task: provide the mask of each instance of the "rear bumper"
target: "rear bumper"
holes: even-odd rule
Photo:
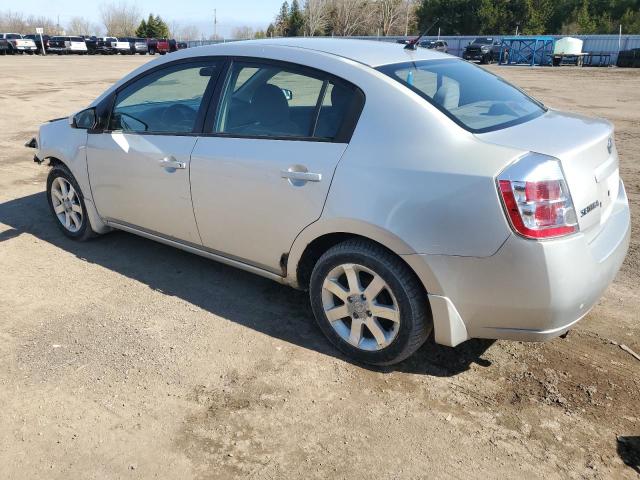
[[[626,256],[630,239],[630,213],[625,189],[621,181],[619,194],[609,218],[598,236],[589,241],[581,234],[550,241],[530,241],[512,234],[494,256],[485,258],[418,255],[426,262],[441,288],[442,292],[430,292],[433,296],[446,299],[447,307],[433,307],[436,342],[456,345],[467,338],[508,339],[526,341],[543,341],[563,334],[590,311],[616,276]],[[438,311],[445,318],[435,318]],[[444,333],[438,336],[438,328]]]

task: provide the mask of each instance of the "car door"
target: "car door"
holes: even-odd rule
[[[204,247],[214,252],[277,273],[281,273],[283,256],[288,253],[295,238],[305,227],[320,217],[335,169],[346,148],[364,101],[363,93],[352,85],[323,73],[288,64],[266,62],[234,61],[228,69],[215,116],[210,116],[205,128],[208,133],[199,138],[192,154],[191,186],[195,213]]]
[[[192,208],[189,179],[190,157],[197,138],[196,132],[201,130],[204,117],[204,98],[209,98],[223,62],[210,59],[175,63],[151,71],[127,84],[116,92],[107,130],[100,133],[89,133],[87,144],[87,160],[92,193],[99,215],[109,222],[131,227],[196,244],[201,245]]]

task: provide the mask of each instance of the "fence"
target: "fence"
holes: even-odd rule
[[[621,37],[617,35],[570,35],[584,41],[583,52],[610,54],[612,59],[612,64],[615,64],[619,50],[626,50],[634,48],[640,48],[640,35],[622,35]],[[475,39],[475,36],[440,36],[439,38],[447,42],[450,55],[462,56],[465,47]],[[399,36],[387,37],[365,36],[349,37],[350,38],[369,40],[375,40],[393,42],[416,37],[403,37]],[[226,40],[216,41],[188,41],[189,47],[194,47],[222,43]],[[424,40],[434,40],[438,37],[432,36],[427,36]],[[567,35],[552,35],[557,40]],[[493,36],[492,38],[501,40],[503,36]]]

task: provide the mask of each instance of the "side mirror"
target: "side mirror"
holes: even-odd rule
[[[291,101],[293,98],[293,92],[289,89],[284,89],[283,87],[282,91],[287,101]]]
[[[97,121],[96,109],[92,107],[79,112],[69,117],[69,123],[72,128],[89,130],[95,128]]]

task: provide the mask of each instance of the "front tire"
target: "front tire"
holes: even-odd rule
[[[310,300],[317,324],[335,347],[358,362],[380,366],[398,363],[413,354],[426,340],[433,327],[427,297],[417,277],[401,259],[381,246],[365,240],[353,239],[336,245],[323,254],[314,267],[310,283]]]
[[[63,165],[56,165],[51,170],[47,179],[47,197],[50,210],[58,226],[67,237],[80,241],[84,241],[97,235],[92,229],[88,218],[87,211],[82,192],[77,182],[67,167]]]

